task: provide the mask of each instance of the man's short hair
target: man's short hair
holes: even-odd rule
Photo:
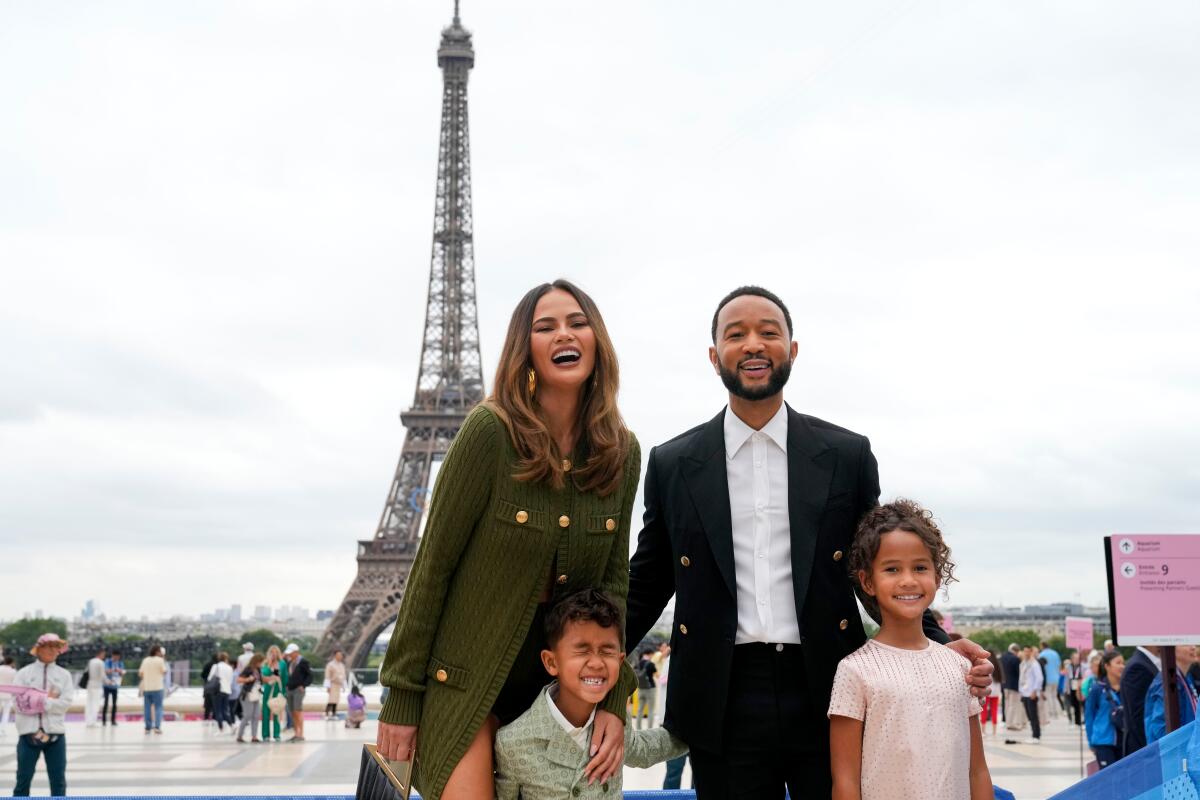
[[[797,330],[792,328],[792,314],[774,292],[755,285],[745,285],[745,287],[739,287],[723,297],[720,302],[716,304],[716,309],[713,313],[713,343],[716,343],[716,320],[721,314],[721,308],[725,308],[731,302],[745,295],[753,295],[773,302],[784,314],[784,320],[787,325],[787,338],[793,338],[793,333]]]
[[[613,596],[599,589],[585,589],[567,596],[551,608],[545,619],[545,633],[548,647],[552,648],[562,639],[568,624],[575,622],[593,622],[604,628],[616,628],[619,640],[624,647],[624,619],[620,608]]]
[[[1015,643],[1011,643],[1008,648],[1009,652],[1015,653],[1019,651],[1020,647]]]

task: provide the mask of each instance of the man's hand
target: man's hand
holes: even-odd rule
[[[624,734],[625,728],[620,718],[610,712],[598,709],[595,716],[591,750],[591,759],[586,767],[584,775],[590,785],[597,782],[605,783],[622,769],[624,756]]]
[[[378,752],[388,759],[394,761],[411,762],[413,754],[415,749],[418,727],[409,725],[396,725],[380,721],[378,725],[377,746]]]
[[[970,640],[964,638],[956,641],[949,642],[946,646],[965,658],[972,664],[966,678],[971,694],[981,701],[989,695],[991,690],[993,666],[988,659],[988,651]]]

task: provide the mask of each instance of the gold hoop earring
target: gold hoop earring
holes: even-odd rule
[[[537,380],[537,375],[534,369],[530,368],[528,371],[528,392],[530,396],[533,396],[535,392]]]

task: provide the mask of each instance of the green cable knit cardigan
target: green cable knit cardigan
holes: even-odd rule
[[[624,610],[628,589],[628,546],[632,508],[640,470],[640,447],[632,437],[620,488],[608,497],[578,490],[569,477],[563,490],[512,479],[517,457],[505,425],[488,408],[479,406],[468,416],[446,455],[431,500],[429,516],[379,677],[390,690],[379,719],[392,724],[418,725],[415,785],[427,800],[438,800],[453,770],[489,712],[528,633],[551,563],[556,577],[552,601],[584,588],[595,587],[613,593]],[[619,684],[600,707],[625,719],[626,699],[636,686],[636,678],[626,664]]]

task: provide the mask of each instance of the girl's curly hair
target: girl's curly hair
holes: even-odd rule
[[[878,619],[879,611],[875,598],[866,593],[859,580],[860,570],[869,575],[883,535],[898,530],[916,534],[928,548],[940,586],[944,587],[957,580],[953,575],[954,564],[950,559],[951,553],[931,512],[911,500],[899,498],[890,503],[878,506],[867,512],[858,525],[848,558],[848,566],[860,600],[873,618]]]

